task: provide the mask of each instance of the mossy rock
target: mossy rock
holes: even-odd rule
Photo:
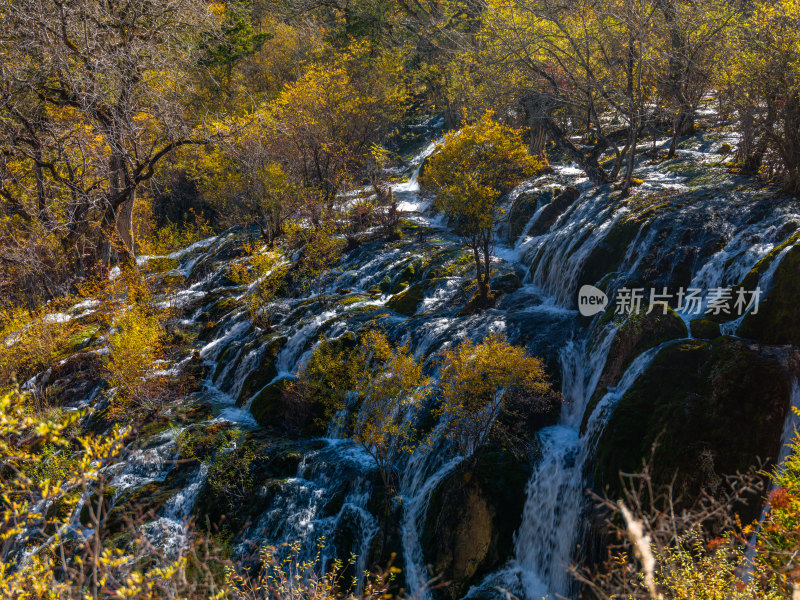
[[[427,512],[421,541],[426,561],[445,583],[438,591],[441,597],[454,600],[463,596],[472,585],[505,562],[513,553],[513,537],[520,524],[526,496],[525,488],[531,472],[530,465],[517,460],[511,454],[493,450],[485,450],[457,466],[450,475],[441,481],[432,494]]]
[[[535,236],[547,232],[563,213],[570,208],[580,195],[580,193],[576,188],[568,187],[549,204],[543,209],[540,215],[529,231],[529,234]]]
[[[179,268],[179,261],[173,258],[166,256],[160,256],[148,259],[144,264],[145,270],[156,273],[163,273]],[[180,280],[183,280],[182,275]]]
[[[406,281],[400,281],[393,286],[391,292],[393,294],[397,294],[408,288],[410,282]]]
[[[241,406],[254,394],[259,390],[271,382],[278,374],[277,368],[275,364],[276,357],[287,341],[287,337],[277,337],[268,342],[261,358],[261,363],[257,369],[248,374],[243,384],[237,399],[236,405]]]
[[[281,379],[263,388],[253,399],[250,406],[250,412],[259,424],[263,426],[274,426],[279,412],[281,396],[283,392],[289,384],[289,380]]]
[[[758,458],[773,462],[778,454],[784,422],[790,402],[790,377],[777,360],[738,340],[721,336],[712,342],[693,340],[680,341],[663,349],[620,401],[599,440],[596,454],[595,486],[606,487],[610,498],[621,494],[619,472],[639,472],[652,455],[652,476],[656,486],[675,480],[675,495],[690,503],[704,490],[713,490],[721,481],[720,476],[746,470],[758,464]],[[749,507],[748,519],[757,517],[760,506]]]
[[[627,368],[636,357],[647,350],[669,340],[688,337],[688,333],[685,323],[677,313],[670,308],[666,308],[666,314],[660,307],[656,307],[649,315],[644,311],[630,315],[619,328],[610,347],[603,373],[598,383],[599,388],[612,386],[617,384]]]
[[[635,239],[643,225],[641,221],[631,218],[622,218],[616,223],[592,251],[582,267],[578,280],[579,284],[590,284],[600,280],[609,273],[618,271],[621,263],[627,254],[629,244]]]
[[[509,242],[513,243],[521,234],[525,227],[536,211],[540,201],[550,199],[551,201],[552,196],[548,189],[547,193],[537,191],[519,194],[512,204],[508,214],[508,233],[507,238]]]
[[[402,315],[409,317],[415,315],[424,296],[424,291],[425,287],[421,282],[410,287],[404,291],[394,296],[386,303],[386,307]]]
[[[492,291],[504,294],[510,294],[521,288],[523,284],[517,275],[511,271],[507,273],[499,274],[492,278],[490,282],[490,287]]]
[[[388,275],[381,281],[382,282],[378,285],[378,289],[384,294],[388,293],[391,289],[392,285],[391,280]]]
[[[793,344],[800,347],[800,311],[797,307],[797,300],[800,295],[800,246],[794,246],[783,258],[774,273],[772,286],[766,298],[762,298],[757,313],[750,312],[743,320],[737,332],[739,336],[774,344]]]
[[[196,321],[200,323],[215,322],[219,320],[223,316],[240,306],[239,301],[234,298],[226,297],[227,298],[222,298],[212,303],[197,317]]]
[[[708,318],[694,319],[690,322],[691,333],[693,337],[701,339],[711,340],[715,339],[721,335],[720,324]]]

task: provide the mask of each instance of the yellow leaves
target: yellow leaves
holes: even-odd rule
[[[520,132],[494,121],[492,113],[487,111],[478,121],[455,132],[448,133],[428,161],[421,183],[435,191],[437,204],[448,216],[458,232],[468,237],[490,230],[500,215],[496,207],[503,193],[508,192],[524,178],[533,174],[543,166],[537,159],[529,155],[521,139]]]
[[[552,391],[542,363],[538,358],[528,356],[524,348],[509,345],[502,335],[493,333],[478,345],[468,339],[456,347],[445,352],[442,361],[442,372],[439,387],[443,403],[439,411],[449,425],[448,435],[456,441],[464,453],[469,454],[491,438],[497,426],[496,418],[501,409],[511,410],[509,399],[526,401],[547,395]]]

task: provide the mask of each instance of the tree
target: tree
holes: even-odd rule
[[[504,213],[499,203],[502,196],[542,167],[542,162],[528,154],[518,132],[494,121],[491,113],[486,113],[481,119],[457,132],[449,133],[428,161],[421,183],[436,193],[436,206],[447,215],[454,230],[463,237],[472,250],[476,267],[477,299],[480,306],[485,307],[490,304],[491,255],[494,228]]]
[[[193,178],[197,180],[204,195],[221,216],[222,223],[231,225],[243,222],[255,222],[261,230],[262,237],[272,246],[282,234],[285,221],[303,209],[308,209],[308,202],[302,207],[300,186],[291,181],[271,147],[270,125],[263,111],[259,110],[227,125],[225,138],[213,146],[204,148],[199,152],[191,153],[184,159]]]
[[[396,349],[381,332],[373,330],[364,334],[352,361],[357,377],[354,395],[357,412],[353,418],[351,438],[363,448],[374,460],[388,495],[393,493],[395,483],[394,468],[399,457],[405,452],[413,451],[419,442],[413,413],[428,395],[430,380],[423,375],[422,364],[409,351],[408,344]]]
[[[738,49],[724,78],[724,86],[738,111],[742,136],[738,149],[738,161],[743,172],[758,173],[764,166],[766,171],[784,179],[788,191],[800,196],[800,69],[800,41],[797,32],[800,27],[800,3],[796,0],[783,0],[779,2],[757,2],[749,18],[740,23],[732,32],[731,46]]]
[[[314,288],[318,296],[322,295],[325,276],[328,271],[340,258],[344,249],[344,241],[337,236],[338,230],[336,223],[331,220],[324,221],[315,226],[310,226],[307,222],[295,219],[289,222],[285,228],[287,246],[292,249],[301,249],[301,254],[291,273],[294,281],[302,292]]]
[[[254,31],[252,15],[252,0],[235,0],[226,2],[218,8],[223,12],[222,21],[217,35],[210,35],[208,40],[205,44],[206,55],[202,62],[213,70],[221,70],[225,80],[224,85],[229,98],[232,93],[231,82],[234,65],[244,58],[254,55],[271,37],[270,33]]]
[[[524,348],[509,345],[505,338],[498,334],[492,334],[479,344],[466,340],[456,347],[445,351],[439,388],[442,404],[438,411],[445,421],[447,434],[456,444],[460,452],[469,457],[480,447],[493,440],[514,444],[519,442],[499,418],[502,411],[513,412],[522,408],[527,411],[543,403],[544,399],[553,394],[540,359],[528,356]],[[523,415],[516,414],[511,418],[517,418]]]
[[[372,145],[390,130],[404,113],[407,95],[402,76],[402,65],[397,54],[386,52],[373,56],[366,45],[353,45],[328,60],[313,64],[299,80],[286,86],[274,103],[275,155],[283,157],[287,173],[307,188],[317,190],[325,207],[331,210],[337,193],[341,191],[348,180],[365,177]]]
[[[134,250],[133,223],[137,189],[154,174],[157,164],[179,146],[207,142],[208,134],[199,128],[202,110],[187,110],[192,88],[191,74],[198,67],[198,31],[213,31],[213,21],[206,2],[199,0],[92,1],[1,0],[0,11],[2,22],[0,85],[0,188],[3,200],[27,221],[57,232],[64,249],[74,252],[79,271],[88,249],[109,262],[112,245],[117,243],[125,256],[132,257]],[[96,250],[98,229],[102,243],[101,253]]]

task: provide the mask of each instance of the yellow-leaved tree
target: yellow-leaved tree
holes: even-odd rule
[[[299,80],[286,86],[274,104],[276,154],[282,156],[290,175],[307,187],[317,189],[324,205],[331,207],[336,195],[353,175],[362,175],[370,159],[370,148],[398,122],[405,112],[408,95],[403,79],[401,56],[394,52],[373,53],[371,48],[364,44],[354,43],[345,50],[311,66]]]
[[[32,412],[25,398],[13,393],[0,394],[0,453],[3,457],[0,481],[0,596],[11,599],[136,598],[144,599],[174,597],[177,584],[176,575],[184,569],[185,558],[146,563],[140,559],[149,554],[155,559],[154,551],[143,535],[134,534],[126,548],[111,544],[105,527],[109,508],[105,504],[105,469],[120,460],[125,432],[118,428],[103,436],[89,435],[72,438],[65,433],[79,415],[73,412],[72,419],[55,419]]]
[[[504,212],[500,204],[501,198],[527,177],[531,176],[545,166],[540,160],[529,155],[518,131],[495,121],[492,114],[488,111],[476,122],[446,135],[426,164],[421,183],[435,192],[437,207],[447,215],[451,226],[467,243],[472,250],[476,266],[477,296],[478,306],[485,307],[490,305],[491,252],[493,247],[493,231]]]
[[[358,407],[353,422],[351,437],[372,457],[375,462],[388,495],[394,491],[394,467],[399,457],[405,452],[412,452],[419,443],[413,414],[430,392],[429,379],[423,375],[423,365],[411,353],[407,344],[401,347],[395,347],[382,332],[372,330],[363,335],[351,363],[356,375],[355,397]]]
[[[540,359],[528,355],[523,347],[511,346],[502,335],[494,333],[477,345],[468,339],[456,347],[445,352],[439,388],[443,405],[437,410],[445,420],[447,434],[456,444],[460,452],[469,457],[480,447],[493,440],[506,444],[514,445],[518,442],[509,428],[505,427],[499,418],[502,412],[517,413],[521,417],[546,399],[553,397],[553,392]]]
[[[770,175],[781,177],[790,193],[800,194],[800,69],[800,0],[781,0],[777,2],[763,1],[756,3],[749,18],[742,21],[731,31],[731,47],[737,50],[731,53],[730,69],[724,75],[723,84],[739,113],[741,134],[738,152],[738,161],[744,172],[755,173],[760,171]]]

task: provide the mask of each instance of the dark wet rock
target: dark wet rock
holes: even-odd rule
[[[731,338],[721,337],[712,342],[694,340],[680,341],[663,349],[620,401],[598,443],[595,467],[595,487],[607,488],[608,497],[619,497],[619,472],[638,472],[652,455],[652,476],[656,485],[667,484],[675,475],[675,494],[690,503],[702,489],[713,490],[721,481],[721,475],[744,471],[757,464],[757,458],[774,461],[778,453],[784,420],[788,410],[791,386],[789,374],[774,356],[760,348]],[[755,506],[751,517],[756,517],[760,506]]]
[[[324,434],[326,427],[326,413],[325,406],[316,399],[307,397],[303,391],[292,387],[292,380],[286,379],[281,379],[267,386],[253,398],[250,408],[250,412],[259,424],[279,431],[284,434],[295,436],[311,436]]]
[[[610,347],[603,372],[598,383],[598,387],[606,387],[616,385],[632,361],[641,353],[666,341],[673,339],[685,338],[688,334],[684,321],[670,308],[666,308],[666,315],[662,307],[656,307],[649,315],[643,310],[628,317],[618,330]]]
[[[256,369],[248,374],[243,384],[237,399],[237,405],[241,406],[254,394],[271,382],[278,374],[277,368],[275,364],[275,359],[287,341],[287,337],[274,337],[266,344],[261,356],[260,364]]]
[[[40,385],[51,397],[56,399],[61,406],[79,406],[93,398],[101,388],[105,386],[105,381],[102,376],[103,370],[103,364],[101,356],[93,352],[79,352],[69,356],[63,362],[55,364],[49,371],[46,378]]]
[[[644,225],[641,221],[631,218],[622,218],[613,226],[600,243],[598,243],[584,263],[578,278],[579,285],[591,284],[599,281],[609,273],[617,272],[628,251],[628,247]]]
[[[742,337],[753,339],[772,344],[793,344],[800,347],[800,310],[798,310],[798,299],[800,299],[800,247],[796,246],[787,252],[775,270],[773,284],[766,298],[761,300],[757,314],[750,313],[744,318],[737,333]]]
[[[536,222],[532,226],[528,233],[531,235],[540,235],[546,232],[558,219],[580,196],[580,192],[575,187],[568,187],[549,204],[543,210]]]
[[[690,324],[691,335],[696,338],[709,340],[713,340],[721,335],[720,324],[711,319],[705,318],[692,320]]]
[[[492,291],[504,294],[510,294],[522,287],[522,283],[519,277],[514,272],[507,272],[505,273],[497,274],[490,280],[490,287]]]
[[[495,451],[485,451],[463,463],[438,485],[432,495],[426,517],[422,542],[426,560],[446,584],[438,592],[442,597],[454,600],[463,596],[472,584],[504,562],[513,553],[513,536],[520,524],[525,498],[525,486],[531,471],[529,465],[516,459],[511,454]]]

